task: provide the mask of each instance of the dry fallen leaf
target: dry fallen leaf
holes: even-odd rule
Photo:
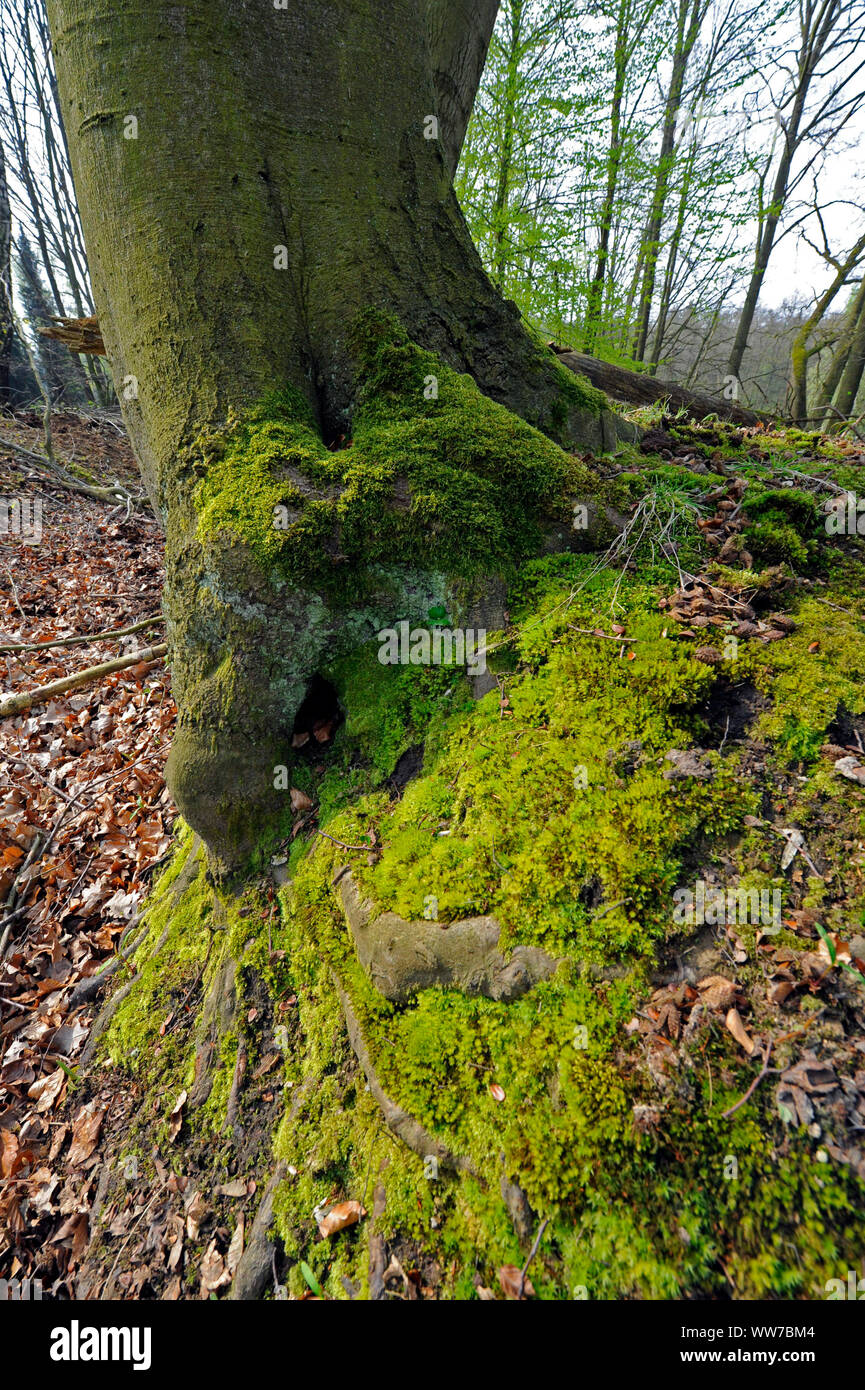
[[[182,1114],[187,1098],[187,1093],[184,1089],[180,1094],[177,1099],[173,1108],[168,1117],[168,1128],[169,1140],[173,1143],[179,1135],[183,1120]]]
[[[366,1212],[361,1203],[355,1200],[350,1200],[334,1206],[318,1224],[319,1233],[324,1239],[340,1232],[366,1216]]]
[[[225,1197],[236,1198],[244,1197],[248,1195],[247,1182],[241,1179],[224,1184],[218,1189],[220,1195]]]
[[[311,809],[313,805],[312,800],[302,791],[296,788],[291,788],[290,793],[290,802],[292,811],[297,812],[305,811]]]
[[[817,954],[830,965],[835,964],[852,962],[852,954],[849,943],[845,941],[835,932],[828,932],[828,937],[834,952],[834,959],[826,940],[821,936],[817,948]]]
[[[226,1258],[226,1267],[229,1274],[233,1278],[238,1266],[244,1247],[245,1219],[241,1212],[231,1240]]]
[[[848,779],[861,785],[865,785],[865,767],[857,757],[850,755],[838,759],[834,765],[836,772]]]
[[[777,1004],[783,1003],[795,989],[794,983],[782,980],[770,986],[767,992],[768,996],[769,1002]]]
[[[498,1271],[498,1277],[502,1289],[508,1299],[519,1300],[522,1270],[515,1265],[504,1265]],[[523,1285],[523,1298],[536,1296],[530,1279],[526,1276]]]
[[[19,1141],[17,1135],[6,1129],[0,1129],[0,1177],[7,1178],[11,1177],[14,1172],[19,1149]]]
[[[719,975],[711,975],[697,982],[696,988],[700,991],[701,1002],[711,1009],[726,1010],[730,1009],[736,996],[737,988],[735,983]]]
[[[750,1056],[756,1047],[753,1039],[749,1036],[740,1015],[735,1008],[731,1008],[727,1014],[725,1020],[726,1027],[735,1039]]]
[[[206,1202],[201,1192],[195,1191],[191,1196],[186,1206],[186,1228],[188,1238],[192,1240],[197,1239],[200,1229],[208,1210]]]
[[[216,1238],[213,1238],[207,1248],[200,1264],[201,1286],[203,1292],[212,1292],[230,1283],[232,1277],[225,1265],[222,1257],[217,1248]]]
[[[96,1100],[83,1107],[75,1118],[72,1139],[68,1153],[68,1162],[72,1166],[86,1161],[95,1150],[104,1118],[104,1111]]]
[[[489,1089],[493,1099],[500,1103],[504,1101],[506,1097],[506,1093],[500,1084],[496,1083],[491,1083]]]
[[[58,1067],[53,1073],[34,1082],[28,1089],[28,1098],[37,1101],[36,1109],[37,1113],[44,1113],[52,1107],[59,1096],[65,1080],[65,1073]]]

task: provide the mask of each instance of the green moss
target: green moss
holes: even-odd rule
[[[771,699],[771,707],[760,717],[759,730],[774,740],[789,759],[811,762],[817,756],[821,744],[827,741],[829,728],[841,707],[851,714],[865,713],[865,634],[854,616],[829,599],[807,597],[793,606],[792,613],[798,627],[789,638],[766,647],[755,658],[754,670],[758,685]],[[836,593],[839,602],[845,596]]]
[[[176,903],[164,954],[141,970],[149,1001],[122,1005],[112,1042],[155,1041],[154,1022],[202,967],[214,900],[227,918],[204,975],[207,982],[227,953],[242,963],[240,978],[262,980],[275,1009],[292,998],[297,1033],[283,1065],[284,1102],[274,1150],[291,1167],[276,1196],[276,1220],[289,1257],[308,1263],[329,1298],[347,1298],[346,1284],[367,1294],[369,1219],[331,1240],[319,1240],[313,1211],[321,1204],[355,1197],[370,1211],[379,1185],[386,1201],[374,1225],[388,1240],[434,1258],[442,1272],[441,1297],[472,1298],[475,1278],[495,1287],[498,1266],[525,1258],[501,1190],[502,1179],[519,1184],[536,1216],[549,1221],[531,1273],[539,1298],[702,1298],[822,1297],[826,1279],[847,1268],[861,1248],[862,1185],[846,1167],[818,1162],[809,1132],[783,1124],[770,1079],[725,1120],[755,1076],[719,1016],[706,1017],[689,1047],[659,1047],[662,1086],[630,1021],[645,1014],[657,964],[690,943],[672,919],[672,890],[721,865],[745,887],[779,885],[777,839],[757,821],[767,784],[734,746],[706,752],[708,702],[718,675],[669,633],[643,569],[618,584],[616,616],[631,644],[591,636],[609,628],[616,576],[581,557],[557,556],[524,565],[510,595],[510,662],[498,672],[502,687],[474,704],[449,674],[335,659],[329,669],[348,714],[327,773],[303,772],[329,838],[295,839],[271,943],[249,892],[250,913],[193,885]],[[764,647],[742,642],[740,659],[721,668],[726,679],[753,680],[770,702],[756,730],[777,762],[794,759],[809,769],[799,799],[787,796],[785,824],[822,824],[833,807],[838,854],[859,830],[850,795],[814,758],[839,708],[864,713],[865,639],[854,616],[835,613],[811,596],[793,601],[794,634]],[[360,966],[333,886],[346,863],[378,906],[417,919],[434,898],[441,925],[479,912],[496,915],[505,944],[541,945],[562,961],[554,977],[509,1004],[432,989],[395,1008],[375,991]],[[348,1045],[336,983],[349,997],[383,1090],[452,1152],[472,1164],[473,1175],[431,1172],[388,1131]],[[237,1029],[222,1038],[222,1065],[200,1122],[215,1132],[224,1113],[238,1038]],[[709,779],[669,780],[667,752],[697,744]],[[424,742],[424,765],[398,798],[384,786],[402,752]],[[754,1000],[766,995],[754,928],[742,930],[749,958],[736,973]],[[802,896],[833,923],[832,885],[811,878]],[[785,1068],[799,1053],[786,1025],[774,1061]],[[151,934],[170,920],[162,884],[152,908]],[[418,365],[408,350],[388,367],[398,383]],[[189,1046],[174,1055],[172,1078],[189,1077]],[[288,1276],[294,1295],[306,1290],[297,1264]],[[834,589],[822,591],[837,609],[852,601]],[[795,502],[788,516],[802,527],[808,511]],[[801,1008],[818,1038],[822,1014]],[[342,847],[376,844],[372,856]],[[803,945],[787,930],[776,942]]]
[[[804,573],[813,568],[817,560],[821,518],[819,509],[812,494],[796,488],[764,489],[752,484],[747,495],[746,508],[749,521],[744,533],[746,545],[760,565],[787,564]]]
[[[199,444],[201,478],[195,494],[200,538],[227,533],[244,540],[263,567],[291,581],[358,598],[369,568],[398,561],[463,577],[506,570],[540,547],[542,518],[561,511],[569,494],[588,502],[605,491],[589,471],[540,432],[482,394],[469,376],[460,375],[409,341],[397,324],[374,316],[363,321],[354,340],[361,367],[351,442],[332,454],[313,428],[307,406],[293,390],[273,393],[217,437]],[[600,411],[604,398],[562,369],[563,400]]]

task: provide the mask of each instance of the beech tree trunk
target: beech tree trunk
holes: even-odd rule
[[[209,846],[230,863],[255,843],[252,827],[273,802],[273,767],[287,761],[293,716],[331,634],[313,595],[262,583],[236,545],[217,537],[205,556],[198,538],[194,494],[201,459],[196,440],[275,389],[291,385],[305,397],[327,445],[350,435],[357,366],[350,344],[350,325],[371,305],[396,317],[413,340],[474,380],[481,390],[548,434],[599,444],[599,415],[562,404],[562,369],[522,325],[516,307],[501,298],[484,273],[451,185],[498,6],[493,0],[393,0],[385,7],[358,0],[157,0],[133,9],[110,0],[47,0],[57,74],[100,325],[131,437],[150,496],[165,519],[167,544],[166,627],[180,717],[168,775],[178,805]]]

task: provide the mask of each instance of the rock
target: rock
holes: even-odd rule
[[[865,766],[853,754],[839,759],[834,763],[835,771],[846,778],[865,787]]]
[[[712,780],[715,771],[709,766],[700,760],[695,750],[682,750],[672,749],[666,755],[666,760],[674,765],[663,773],[665,780],[674,781],[692,777],[706,781]]]

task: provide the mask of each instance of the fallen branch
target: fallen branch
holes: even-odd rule
[[[159,614],[126,628],[70,637],[53,639],[49,641],[33,643],[9,644],[0,644],[0,653],[22,653],[40,651],[58,647],[69,647],[79,645],[85,645],[98,641],[106,641],[130,635],[146,628],[163,622],[164,620]]]
[[[353,852],[369,852],[373,847],[371,842],[364,846],[354,846],[346,844],[325,832],[316,828],[314,833],[330,841],[345,850]]]
[[[44,469],[48,475],[44,480],[46,484],[55,483],[59,487],[88,497],[98,501],[130,501],[137,507],[150,508],[145,498],[136,498],[120,483],[103,487],[84,483],[73,476],[46,455],[27,448],[0,434],[0,448],[7,448]]]
[[[28,692],[0,697],[0,718],[27,711],[35,704],[40,704],[69,691],[97,681],[106,676],[141,663],[154,663],[167,653],[167,644],[146,648],[132,655],[97,665]]]
[[[536,1254],[540,1244],[541,1239],[548,1223],[549,1218],[544,1218],[541,1223],[530,1251],[521,1271],[518,1293],[518,1300],[522,1300],[524,1294],[526,1278],[529,1267]]]

